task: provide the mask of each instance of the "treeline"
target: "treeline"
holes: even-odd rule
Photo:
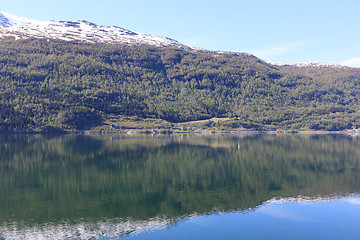
[[[338,130],[356,128],[360,125],[358,108],[358,91],[348,88],[326,83],[269,65],[251,55],[231,53],[221,53],[166,47],[159,48],[145,45],[88,44],[41,39],[14,40],[8,39],[0,41],[0,131],[30,132],[35,131],[71,131],[88,129],[102,124],[111,115],[122,115],[164,119],[171,122],[180,122],[206,119],[214,117],[237,117],[239,125],[252,126],[263,129],[285,128]],[[358,84],[358,78],[346,83],[350,86]]]

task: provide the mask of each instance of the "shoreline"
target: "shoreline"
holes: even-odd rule
[[[316,131],[308,130],[301,130],[297,131],[291,130],[285,131],[287,130],[276,130],[278,131],[270,130],[221,130],[205,129],[190,131],[169,131],[163,132],[155,131],[157,132],[146,131],[149,129],[136,129],[138,130],[122,131],[94,131],[90,130],[82,132],[76,134],[95,135],[108,135],[106,134],[113,135],[146,135],[159,136],[170,135],[291,135],[289,134],[296,135],[331,135],[329,134],[337,135],[341,135],[360,136],[360,131],[356,130],[331,131],[321,130]]]
[[[341,135],[360,136],[360,130],[346,130],[338,131],[316,130],[254,130],[244,129],[240,130],[236,129],[199,129],[195,130],[161,129],[157,129],[139,128],[137,129],[126,129],[98,130],[94,129],[90,130],[76,131],[59,131],[47,132],[43,131],[35,132],[20,132],[4,131],[0,132],[0,135],[27,135],[25,134],[34,135],[67,135],[69,134],[82,135],[143,135],[151,136],[158,135],[156,136],[175,135],[241,135],[287,135],[291,134],[296,135],[326,135],[328,134]]]

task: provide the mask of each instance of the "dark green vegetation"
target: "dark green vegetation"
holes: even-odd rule
[[[336,81],[325,81],[301,75],[269,65],[251,55],[231,53],[221,53],[166,47],[159,48],[145,45],[131,46],[127,45],[91,44],[40,39],[17,40],[7,39],[0,41],[0,131],[34,132],[71,131],[90,129],[104,124],[108,119],[120,116],[136,116],[140,118],[153,118],[176,122],[207,119],[214,117],[239,117],[227,127],[232,128],[242,127],[260,129],[308,129],[341,130],[359,127],[359,75]]]
[[[360,192],[359,160],[360,156],[360,140],[343,136],[254,136],[246,138],[227,137],[185,138],[129,138],[109,137],[99,138],[65,135],[61,137],[48,137],[44,135],[0,135],[0,224],[16,222],[25,224],[68,221],[83,219],[138,219],[147,220],[157,216],[176,218],[194,213],[205,214],[214,211],[241,211],[256,207],[269,199],[295,197],[299,195],[316,198]]]

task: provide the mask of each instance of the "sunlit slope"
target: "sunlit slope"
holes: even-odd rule
[[[121,44],[97,44],[57,40],[35,39],[16,40],[9,38],[0,42],[0,129],[4,131],[82,130],[101,125],[110,116],[119,115],[158,118],[173,122],[180,122],[206,119],[214,117],[237,117],[238,121],[234,126],[254,126],[260,129],[316,129],[335,130],[350,129],[359,126],[358,89],[350,86],[358,85],[358,78],[343,82],[343,86],[298,74],[264,62],[250,54],[214,52],[174,46],[164,46]]]

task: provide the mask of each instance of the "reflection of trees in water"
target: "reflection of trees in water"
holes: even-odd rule
[[[204,213],[216,210],[226,211],[252,208],[273,197],[288,197],[301,195],[314,196],[322,196],[332,194],[359,192],[359,171],[360,141],[339,135],[311,136],[256,136],[244,138],[211,136],[200,138],[183,137],[161,138],[140,137],[128,138],[73,136],[66,135],[61,137],[16,135],[12,136],[1,136],[0,141],[1,152],[0,159],[1,191],[0,198],[1,222],[11,219],[40,222],[45,220],[78,219],[82,217],[105,218],[120,218],[146,219],[159,215],[174,217],[190,214],[194,212]]]

